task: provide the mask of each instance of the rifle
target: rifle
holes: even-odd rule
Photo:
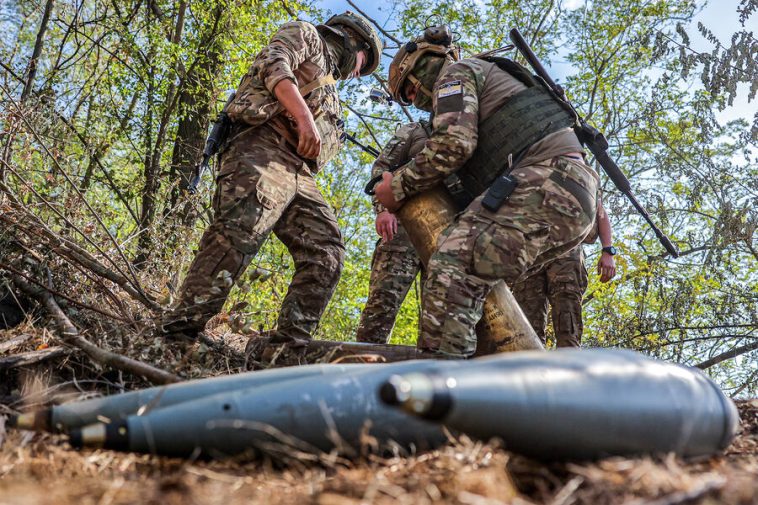
[[[679,255],[679,251],[666,235],[655,225],[645,208],[637,201],[632,192],[630,182],[607,152],[609,145],[607,140],[601,132],[589,124],[578,113],[566,96],[564,90],[552,80],[539,60],[517,28],[513,28],[510,32],[511,40],[536,73],[553,92],[560,101],[575,114],[578,119],[578,125],[574,128],[579,139],[592,153],[597,161],[614,184],[628,199],[649,225],[664,248],[676,259]]]
[[[357,138],[350,134],[345,131],[343,134],[345,138],[360,148],[365,152],[371,156],[375,158],[379,157],[380,151],[372,146],[366,145],[357,140]]]
[[[211,131],[206,140],[201,162],[195,167],[193,176],[187,187],[188,194],[195,194],[202,176],[206,169],[210,169],[209,163],[212,156],[217,154],[221,145],[226,141],[231,125],[231,121],[226,111],[228,107],[236,96],[236,92],[231,92],[225,104],[213,124]]]

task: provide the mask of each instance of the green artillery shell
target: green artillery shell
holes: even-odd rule
[[[596,349],[592,350],[560,350],[548,353],[530,352],[501,355],[499,369],[480,370],[470,367],[454,370],[421,371],[392,377],[379,389],[382,400],[414,415],[441,423],[449,428],[481,439],[500,438],[508,449],[533,457],[547,459],[592,459],[612,455],[631,455],[672,452],[684,456],[708,455],[725,449],[735,435],[739,419],[736,407],[711,380],[698,370],[651,359],[630,351]]]
[[[198,450],[207,455],[219,457],[235,455],[249,451],[255,454],[263,452],[275,457],[288,455],[295,451],[306,454],[316,454],[337,449],[344,455],[353,454],[366,443],[378,450],[394,446],[407,450],[431,448],[445,441],[445,437],[440,427],[383,405],[375,394],[377,388],[393,374],[419,370],[433,370],[439,367],[452,368],[466,365],[464,361],[420,360],[374,366],[370,368],[271,384],[251,389],[237,390],[152,411],[142,416],[133,415],[121,422],[91,425],[71,432],[70,442],[75,446],[101,446],[114,449],[174,456],[190,456]]]
[[[100,421],[117,420],[137,413],[142,409],[146,411],[201,398],[228,391],[260,387],[273,383],[279,383],[300,378],[325,375],[363,369],[373,365],[348,364],[350,365],[311,365],[259,371],[195,380],[88,400],[68,403],[35,412],[21,414],[14,423],[17,428],[24,429],[64,432]]]

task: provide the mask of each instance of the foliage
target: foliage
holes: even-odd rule
[[[751,102],[756,94],[756,39],[745,27],[755,15],[754,2],[743,0],[734,17],[743,25],[726,46],[702,22],[697,29],[714,50],[695,52],[685,28],[703,5],[690,0],[606,0],[572,4],[559,0],[464,2],[396,0],[386,22],[398,39],[408,38],[432,21],[450,23],[468,54],[507,44],[507,28],[518,25],[544,61],[571,70],[559,76],[575,106],[608,135],[612,154],[630,177],[637,197],[683,252],[678,260],[662,255],[660,245],[623,196],[603,177],[603,198],[611,216],[619,249],[620,277],[603,286],[593,274],[585,302],[587,345],[630,347],[691,365],[757,341],[758,259],[755,242],[758,169],[756,165],[756,118],[722,124],[716,117],[746,88]],[[323,18],[316,5],[291,0],[67,2],[11,0],[0,7],[1,180],[6,193],[18,198],[40,221],[96,256],[99,260],[166,304],[172,299],[210,213],[211,184],[205,183],[196,197],[181,193],[210,119],[220,105],[222,90],[234,88],[252,59],[278,25],[297,14],[307,20]],[[336,161],[318,176],[318,183],[338,217],[348,251],[342,277],[316,336],[324,338],[351,340],[368,290],[369,265],[374,243],[373,211],[361,188],[369,176],[371,158],[348,143]],[[271,236],[240,281],[227,306],[236,329],[248,331],[271,328],[292,273],[292,263],[283,245]],[[366,98],[371,78],[340,84],[348,130],[362,142],[380,147],[406,118],[401,108],[372,104]],[[758,357],[754,350],[710,368],[713,375],[734,392],[756,393]],[[393,343],[412,343],[417,336],[418,288],[413,288],[403,306],[394,331]],[[589,271],[597,258],[597,246],[587,247]]]

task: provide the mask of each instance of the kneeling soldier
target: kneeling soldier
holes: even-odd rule
[[[406,198],[429,189],[456,174],[460,184],[474,199],[448,231],[430,262],[423,295],[422,348],[453,356],[469,356],[476,350],[475,326],[482,315],[483,300],[493,285],[501,279],[511,286],[526,270],[545,263],[574,249],[590,231],[595,219],[598,174],[584,162],[582,147],[572,128],[577,119],[558,104],[547,89],[520,65],[503,58],[470,58],[458,61],[448,30],[436,28],[427,29],[423,36],[402,47],[390,66],[389,84],[394,100],[434,113],[433,132],[423,149],[412,161],[393,174],[385,173],[383,182],[375,189],[379,201],[391,211],[400,207]]]

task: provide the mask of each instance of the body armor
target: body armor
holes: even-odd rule
[[[530,74],[524,67],[504,58],[484,58],[526,85],[526,89],[513,95],[494,113],[479,124],[479,137],[475,152],[462,168],[446,179],[445,183],[460,208],[464,208],[490,187],[498,176],[513,169],[520,159],[534,143],[551,134],[576,124],[576,116],[556,99],[550,90]]]

